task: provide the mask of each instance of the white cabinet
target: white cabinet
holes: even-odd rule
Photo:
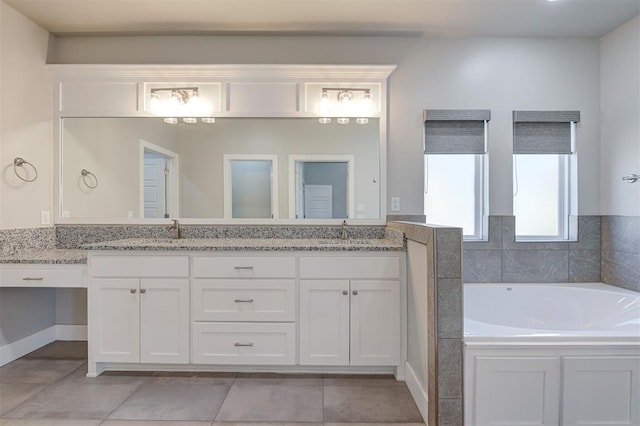
[[[95,362],[189,363],[189,283],[187,279],[100,278],[91,280],[92,344]]]
[[[189,350],[190,290],[188,277],[189,271],[189,257],[185,256],[135,254],[127,256],[89,256],[89,314],[90,344],[93,362],[189,363]]]
[[[374,365],[378,366],[397,365],[399,361],[400,331],[400,281],[319,280],[300,280],[300,365],[350,365],[357,366]]]
[[[296,257],[287,255],[273,256],[257,256],[253,255],[233,256],[198,255],[193,258],[192,278],[192,349],[191,362],[198,364],[291,365],[296,364]]]

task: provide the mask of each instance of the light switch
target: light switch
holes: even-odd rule
[[[41,225],[49,225],[50,223],[50,211],[41,211]]]
[[[398,197],[392,197],[391,200],[391,211],[400,211],[400,198]]]

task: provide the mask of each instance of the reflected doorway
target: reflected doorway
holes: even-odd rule
[[[141,200],[140,213],[143,218],[163,218],[178,217],[177,189],[178,185],[177,175],[178,154],[147,141],[141,140],[140,150],[141,154],[141,186],[140,190]]]
[[[277,182],[277,156],[263,155],[224,155],[225,218],[231,218],[258,219],[263,218],[268,219],[277,217],[277,185],[273,184]]]
[[[296,200],[290,203],[290,217],[302,219],[345,219],[354,217],[353,198],[353,173],[354,161],[353,156],[344,155],[336,156],[314,156],[290,156],[290,173],[296,177],[290,185],[290,200]]]

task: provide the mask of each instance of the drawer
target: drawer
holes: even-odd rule
[[[191,311],[193,321],[223,321],[238,322],[249,321],[253,322],[268,321],[279,321],[286,322],[295,320],[295,279],[274,280],[270,279],[248,280],[228,280],[194,279],[192,283]]]
[[[295,365],[295,323],[192,323],[192,357],[191,362],[195,364],[273,365]]]
[[[296,270],[296,261],[295,257],[281,257],[277,256],[253,257],[249,256],[235,257],[209,257],[197,256],[193,258],[193,276],[197,278],[295,278]]]
[[[89,261],[89,272],[92,277],[188,277],[189,273],[189,256],[134,255],[128,256],[90,256]]]
[[[63,287],[86,288],[87,286],[83,278],[83,270],[79,268],[75,269],[26,269],[4,269],[0,270],[0,287]]]
[[[300,278],[318,278],[329,279],[333,278],[354,279],[398,279],[400,276],[400,261],[398,257],[356,257],[343,256],[339,257],[300,257]]]

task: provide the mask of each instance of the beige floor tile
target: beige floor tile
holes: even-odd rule
[[[121,404],[137,389],[139,385],[105,385],[79,384],[68,382],[49,386],[41,391],[27,401],[16,408],[4,414],[5,418],[30,418],[53,419],[104,419]]]
[[[61,379],[58,383],[92,384],[118,384],[135,385],[139,386],[146,383],[153,381],[152,375],[132,375],[125,372],[121,374],[111,374],[114,372],[106,372],[97,377],[86,377],[87,365],[85,363],[72,372]]]
[[[253,385],[234,385],[231,389],[215,420],[220,421],[251,422],[322,422],[322,394],[323,390],[321,386],[299,386]]]
[[[325,423],[313,422],[216,422],[214,421],[211,426],[323,426]],[[381,426],[380,424],[376,426]]]
[[[170,421],[148,420],[105,420],[100,426],[166,426],[210,426],[212,422],[206,421],[207,422],[189,421]]]
[[[213,421],[229,390],[229,386],[210,385],[176,384],[166,385],[153,383],[143,385],[124,403],[109,416],[109,420],[156,420]]]
[[[388,423],[421,422],[422,418],[407,388],[398,386],[324,386],[324,421],[329,422],[352,422]]]
[[[63,419],[0,419],[0,426],[97,426],[101,424],[102,420],[85,420]]]
[[[38,359],[29,359],[21,358],[10,363],[0,368],[0,382],[5,383],[21,383],[44,384],[49,384],[54,382],[68,374],[84,363],[80,360],[60,360]]]
[[[273,385],[296,386],[323,386],[323,379],[321,374],[288,374],[266,373],[239,373],[234,384],[241,385]]]
[[[349,374],[345,375],[335,374],[324,374],[323,384],[326,386],[405,386],[405,382],[396,380],[396,378],[392,375],[353,375]]]
[[[386,422],[382,423],[324,423],[323,426],[425,426],[425,423],[391,423]]]
[[[28,399],[41,390],[44,389],[45,385],[33,384],[11,383],[0,383],[0,415],[16,407]]]
[[[87,360],[87,341],[55,341],[38,349],[24,356],[25,359],[64,359]]]

